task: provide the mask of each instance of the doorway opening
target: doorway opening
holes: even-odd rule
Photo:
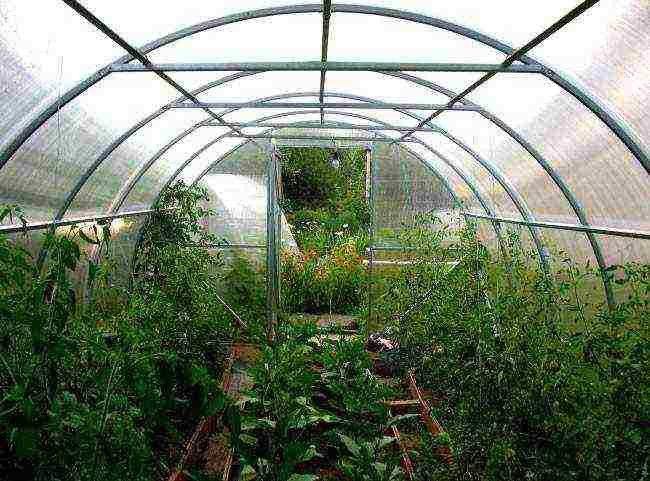
[[[323,316],[350,316],[359,312],[367,298],[367,272],[364,261],[369,242],[370,221],[369,188],[370,151],[359,147],[347,148],[282,147],[278,149],[281,175],[281,191],[280,204],[287,224],[295,243],[284,243],[280,258],[282,305],[284,311],[290,315],[301,314]]]

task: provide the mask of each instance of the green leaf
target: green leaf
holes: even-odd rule
[[[396,441],[396,438],[388,436],[384,436],[378,440],[377,446],[377,450],[381,450],[382,449],[388,445]]]
[[[250,435],[246,434],[240,434],[239,439],[244,443],[252,446],[256,446],[257,444],[257,439],[254,437]]]
[[[408,419],[419,418],[421,414],[415,413],[410,413],[412,414],[407,414],[395,416],[393,417],[389,420],[387,425],[390,426],[401,422]]]
[[[240,475],[242,480],[243,480],[247,481],[255,478],[257,473],[256,472],[254,468],[250,464],[246,464],[242,469]]]
[[[318,476],[311,474],[292,474],[288,479],[288,481],[314,481],[318,480]]]
[[[23,429],[17,429],[11,433],[13,447],[17,455],[21,457],[29,457],[36,450],[39,436],[36,429],[21,428]]]
[[[98,245],[100,244],[100,240],[96,239],[93,239],[90,237],[80,228],[81,229],[78,229],[79,236],[85,241],[91,244]]]
[[[342,433],[338,433],[339,437],[349,452],[355,456],[359,456],[361,451],[361,447],[351,438],[347,436]]]
[[[92,285],[96,279],[98,274],[100,270],[100,266],[96,263],[89,259],[88,264],[88,286],[92,286]]]
[[[266,418],[255,418],[251,419],[245,419],[241,424],[241,430],[245,431],[250,430],[262,428],[263,429],[268,428],[272,429],[276,427],[276,422],[270,419]]]

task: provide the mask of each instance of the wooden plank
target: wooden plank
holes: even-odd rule
[[[429,404],[423,397],[418,387],[414,376],[413,371],[409,371],[408,376],[409,386],[412,396],[417,399],[420,405],[420,414],[422,419],[430,434],[434,437],[444,433],[444,430],[438,421],[431,416]],[[436,448],[436,453],[449,465],[453,465],[454,463],[453,455],[449,446],[440,446]]]

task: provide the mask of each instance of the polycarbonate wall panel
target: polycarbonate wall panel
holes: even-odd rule
[[[597,235],[602,247],[604,257],[607,265],[621,265],[633,262],[644,264],[650,263],[650,240],[638,239],[615,236],[607,235]]]
[[[171,92],[164,85],[159,89],[160,80],[152,78],[149,73],[139,80],[124,75],[107,78],[62,108],[59,113],[46,122],[16,153],[0,172],[0,184],[3,188],[0,202],[18,203],[23,206],[32,220],[49,220],[62,204],[66,195],[110,142],[134,124],[133,112],[142,109],[153,110],[150,104],[159,104],[162,99],[169,98]],[[129,148],[116,153],[109,162],[118,176],[140,162],[140,158],[147,152],[146,145],[144,141]],[[97,214],[97,203],[92,199],[87,199],[88,204],[77,203],[77,211]]]
[[[434,213],[444,222],[451,222],[454,216],[453,211],[454,206],[452,196],[438,179],[416,158],[394,144],[376,143],[372,151],[372,195],[371,193],[374,238],[373,244],[378,246],[395,243],[395,237],[401,230],[413,226],[417,221],[417,216],[421,214]]]
[[[650,226],[650,178],[625,146],[596,116],[550,81],[540,76],[504,75],[497,76],[472,95],[473,99],[501,117],[530,142],[562,178],[582,204],[591,223],[616,227],[648,230]],[[494,151],[503,170],[520,189],[535,212],[544,212],[544,219],[575,223],[575,215],[567,211],[566,203],[539,168],[531,169],[529,159],[522,169],[523,160],[531,157],[521,153],[522,149],[512,147],[511,143],[500,143],[495,146]],[[509,102],[498,101],[507,97]]]
[[[443,162],[434,154],[423,145],[418,143],[412,143],[405,147],[423,159],[425,163],[440,174],[449,183],[457,198],[463,210],[474,211],[479,212],[484,214],[485,212],[480,206],[480,204],[466,182],[448,165]]]
[[[247,142],[214,165],[199,181],[199,185],[206,187],[210,198],[209,206],[215,211],[215,215],[206,221],[210,231],[232,244],[266,245],[267,199],[267,164],[270,152],[251,142]]]
[[[507,195],[501,195],[505,192],[503,187],[497,182],[495,177],[471,155],[442,135],[430,133],[419,133],[414,136],[423,140],[437,152],[450,162],[459,167],[469,175],[479,193],[488,201],[494,212],[498,215],[512,216],[519,217],[519,212],[515,205]],[[472,140],[460,139],[472,146],[477,145]]]
[[[67,214],[68,218],[88,214],[88,205],[94,211],[103,212],[108,210],[116,200],[120,192],[141,169],[146,164],[173,138],[191,126],[207,117],[202,111],[178,110],[167,111],[144,126],[122,143],[107,157],[89,178],[77,195]],[[173,161],[178,158],[176,150],[173,148],[150,166],[151,173],[163,175],[169,171],[170,156]],[[143,190],[153,190],[158,185],[149,178],[141,179]],[[119,159],[131,159],[128,163],[119,162]],[[133,123],[140,120],[138,117]],[[199,129],[198,134],[203,130]]]
[[[520,196],[537,219],[552,220],[564,222],[575,222],[575,216],[568,203],[562,196],[560,191],[543,169],[527,151],[501,129],[478,113],[472,112],[464,112],[453,115],[445,113],[436,118],[438,124],[456,138],[466,144],[483,159],[494,165],[512,187]],[[438,141],[440,149],[448,155],[466,159],[464,163],[481,184],[483,189],[491,193],[497,215],[512,216],[515,210],[504,189],[495,186],[494,179],[483,166],[455,144],[439,135]]]

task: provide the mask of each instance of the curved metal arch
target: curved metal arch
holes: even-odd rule
[[[566,77],[528,56],[522,56],[519,60],[526,64],[540,66],[544,75],[565,91],[569,93],[607,125],[610,130],[622,141],[650,175],[650,161],[630,129],[619,120],[604,106]],[[367,14],[410,21],[449,31],[491,47],[507,55],[515,51],[512,47],[494,38],[463,26],[425,15],[389,8],[354,5],[335,5],[330,8],[332,12]],[[200,32],[230,24],[248,20],[287,14],[322,12],[324,7],[320,4],[275,7],[239,13],[203,22],[162,37],[143,46],[140,50],[145,55],[163,46]],[[0,154],[0,169],[35,131],[65,105],[109,74],[111,65],[128,63],[134,59],[131,55],[125,55],[114,62],[99,70],[75,86],[50,105],[28,124]]]
[[[115,212],[122,204],[136,183],[159,157],[176,143],[208,120],[207,119],[197,123],[178,136],[160,150],[132,176],[127,185],[123,188],[109,211],[111,213]],[[501,174],[496,166],[484,159],[478,162],[495,178],[515,205],[523,219],[530,222],[534,221],[534,216],[516,190]],[[537,227],[528,226],[540,258],[540,263],[546,273],[550,272],[546,251]],[[314,92],[297,92],[267,97],[256,100],[264,102],[272,100],[319,95]],[[345,98],[381,104],[381,102],[371,98],[349,94],[327,92],[325,96]],[[402,109],[394,109],[394,110],[419,121],[425,120],[418,115]],[[231,109],[219,113],[222,117],[239,109]],[[444,159],[440,153],[432,150],[439,158]],[[433,128],[437,128],[434,124],[426,123]],[[447,132],[441,132],[444,136]]]
[[[482,207],[487,212],[494,212],[487,201],[478,190],[469,176],[459,167],[436,151],[425,142],[420,139],[416,138],[415,141],[437,156],[455,172],[463,181],[467,185]],[[229,133],[225,133],[218,137],[204,146],[200,149],[181,165],[167,181],[164,185],[163,189],[172,183],[187,165],[202,152],[218,141],[225,137]],[[356,113],[326,110],[325,113],[364,119],[383,125],[390,127],[391,124],[382,120],[369,116]],[[308,111],[300,110],[302,111],[285,112],[267,116],[257,120],[262,121],[295,115],[299,115],[307,113],[319,113],[321,110],[312,110]],[[431,164],[426,161],[418,154],[409,149],[405,146],[400,146],[420,160],[424,166],[440,179],[444,179]],[[506,252],[499,223],[492,220],[492,223],[502,254],[506,259]],[[219,160],[233,152],[248,142],[242,142],[217,159]],[[200,175],[204,175],[209,171],[209,167]],[[217,161],[210,164],[210,168],[215,165]]]
[[[590,225],[582,207],[568,186],[551,166],[532,145],[502,120],[493,114],[467,99],[461,99],[460,102],[464,104],[479,107],[478,113],[503,131],[528,152],[547,173],[566,199],[581,224],[586,226]],[[74,199],[85,183],[94,172],[115,149],[141,128],[167,111],[172,103],[184,100],[181,96],[156,111],[133,126],[122,135],[110,144],[80,178],[67,196],[63,204],[55,216],[53,220],[61,220]],[[434,83],[413,75],[400,72],[377,71],[373,73],[386,75],[419,85],[452,98],[456,96],[455,92]],[[239,72],[205,84],[192,91],[193,96],[229,82],[264,72]],[[604,274],[606,265],[600,245],[594,234],[590,232],[585,232],[598,265]],[[614,303],[614,297],[608,277],[603,274],[603,279],[607,302],[611,307]]]

